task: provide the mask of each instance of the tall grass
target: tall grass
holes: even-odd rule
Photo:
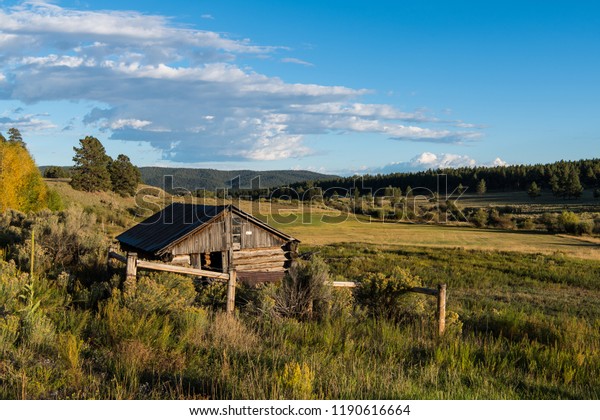
[[[378,247],[355,244],[319,249],[334,278],[360,281],[375,272],[388,277],[400,269],[419,278],[425,287],[443,281],[449,284],[448,331],[442,339],[435,336],[434,299],[424,299],[421,316],[396,318],[373,316],[374,312],[353,303],[345,290],[332,292],[329,311],[311,320],[281,316],[240,301],[236,317],[198,304],[192,279],[162,274],[141,277],[135,293],[125,297],[117,287],[118,278],[104,283],[108,296],[100,299],[73,287],[73,280],[38,278],[31,289],[31,280],[12,263],[0,261],[0,398],[92,398],[101,399],[204,398],[227,399],[302,398],[347,399],[556,399],[600,399],[600,264],[554,256],[502,253]],[[238,296],[261,295],[261,290],[239,290]],[[86,279],[75,279],[84,286]]]

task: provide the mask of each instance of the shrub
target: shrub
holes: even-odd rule
[[[356,296],[357,302],[366,308],[370,314],[376,317],[381,316],[391,319],[400,320],[422,312],[424,303],[423,297],[409,292],[413,287],[417,287],[421,285],[421,281],[419,277],[413,275],[407,270],[396,266],[389,277],[382,273],[370,273],[360,280],[359,284],[356,290]]]
[[[576,227],[576,234],[579,235],[590,235],[593,233],[594,229],[594,222],[589,220],[585,220],[578,223]]]
[[[304,319],[322,315],[330,298],[330,288],[325,284],[329,279],[329,269],[325,262],[321,259],[317,257],[313,257],[308,261],[298,261],[294,262],[284,277],[280,286],[276,289],[272,297],[274,306],[275,313],[282,316]]]
[[[540,223],[542,223],[550,233],[552,233],[557,232],[558,228],[558,218],[555,214],[544,213],[540,218]]]
[[[557,230],[560,232],[565,233],[578,234],[578,225],[580,224],[580,220],[578,216],[574,213],[569,211],[564,211],[558,216],[557,223]]]
[[[503,229],[514,229],[515,227],[514,221],[512,220],[510,216],[506,215],[501,215],[497,209],[491,209],[489,216],[489,225],[492,226]]]
[[[481,228],[487,226],[489,218],[488,213],[485,209],[481,208],[475,212],[471,217],[471,222],[475,224],[475,226]]]
[[[289,362],[285,364],[284,368],[282,373],[277,375],[277,384],[281,387],[282,395],[287,399],[310,399],[313,395],[313,391],[314,373],[306,363]]]
[[[126,305],[130,308],[137,312],[156,312],[165,314],[184,310],[194,302],[196,294],[193,282],[190,278],[170,273],[152,273],[138,279],[136,289],[134,294],[125,298]]]
[[[216,309],[220,309],[225,308],[227,299],[227,285],[225,282],[217,281],[210,281],[212,282],[201,283],[197,285],[196,304],[207,308]]]
[[[534,222],[531,218],[525,218],[519,222],[519,228],[525,230],[534,230],[536,226]]]

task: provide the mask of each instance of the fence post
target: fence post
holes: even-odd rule
[[[226,312],[233,315],[235,307],[235,300],[236,278],[236,270],[229,270],[229,276],[227,294],[227,299]]]
[[[137,267],[137,253],[131,252],[127,252],[126,273],[126,278],[123,286],[123,290],[124,294],[130,294],[134,292],[136,287]]]
[[[438,332],[439,336],[443,335],[445,329],[446,307],[446,288],[447,288],[446,284],[439,284],[438,287],[437,301],[438,305]]]

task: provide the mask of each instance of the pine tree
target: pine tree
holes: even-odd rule
[[[572,166],[566,178],[565,183],[565,195],[570,198],[578,198],[582,195],[583,191],[582,185],[580,181],[579,172],[576,167]]]
[[[486,193],[487,189],[485,180],[483,179],[482,179],[478,182],[477,186],[476,191],[478,195],[482,195]]]
[[[535,181],[533,182],[532,182],[528,190],[528,194],[533,200],[541,195],[541,190]]]
[[[80,148],[75,147],[73,148],[76,153],[72,160],[76,163],[72,170],[72,175],[71,186],[75,189],[91,192],[100,191],[105,191],[111,189],[111,178],[108,169],[111,159],[107,156],[104,148],[100,141],[94,137],[88,136],[80,140]]]
[[[19,130],[18,129],[13,127],[9,129],[7,133],[9,137],[7,141],[18,144],[24,147],[26,146],[21,134]]]
[[[115,160],[110,163],[109,168],[110,176],[112,184],[112,190],[114,191],[122,196],[131,196],[135,194],[138,185],[141,181],[141,175],[137,167],[132,164],[129,158],[125,155],[121,154]]]

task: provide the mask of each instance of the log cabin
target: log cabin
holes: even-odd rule
[[[250,284],[279,281],[297,254],[298,240],[272,227],[233,205],[216,206],[178,203],[173,203],[116,237],[124,251],[135,252],[142,258],[161,261],[176,265],[182,265],[212,271],[227,272],[235,268],[238,280]]]

